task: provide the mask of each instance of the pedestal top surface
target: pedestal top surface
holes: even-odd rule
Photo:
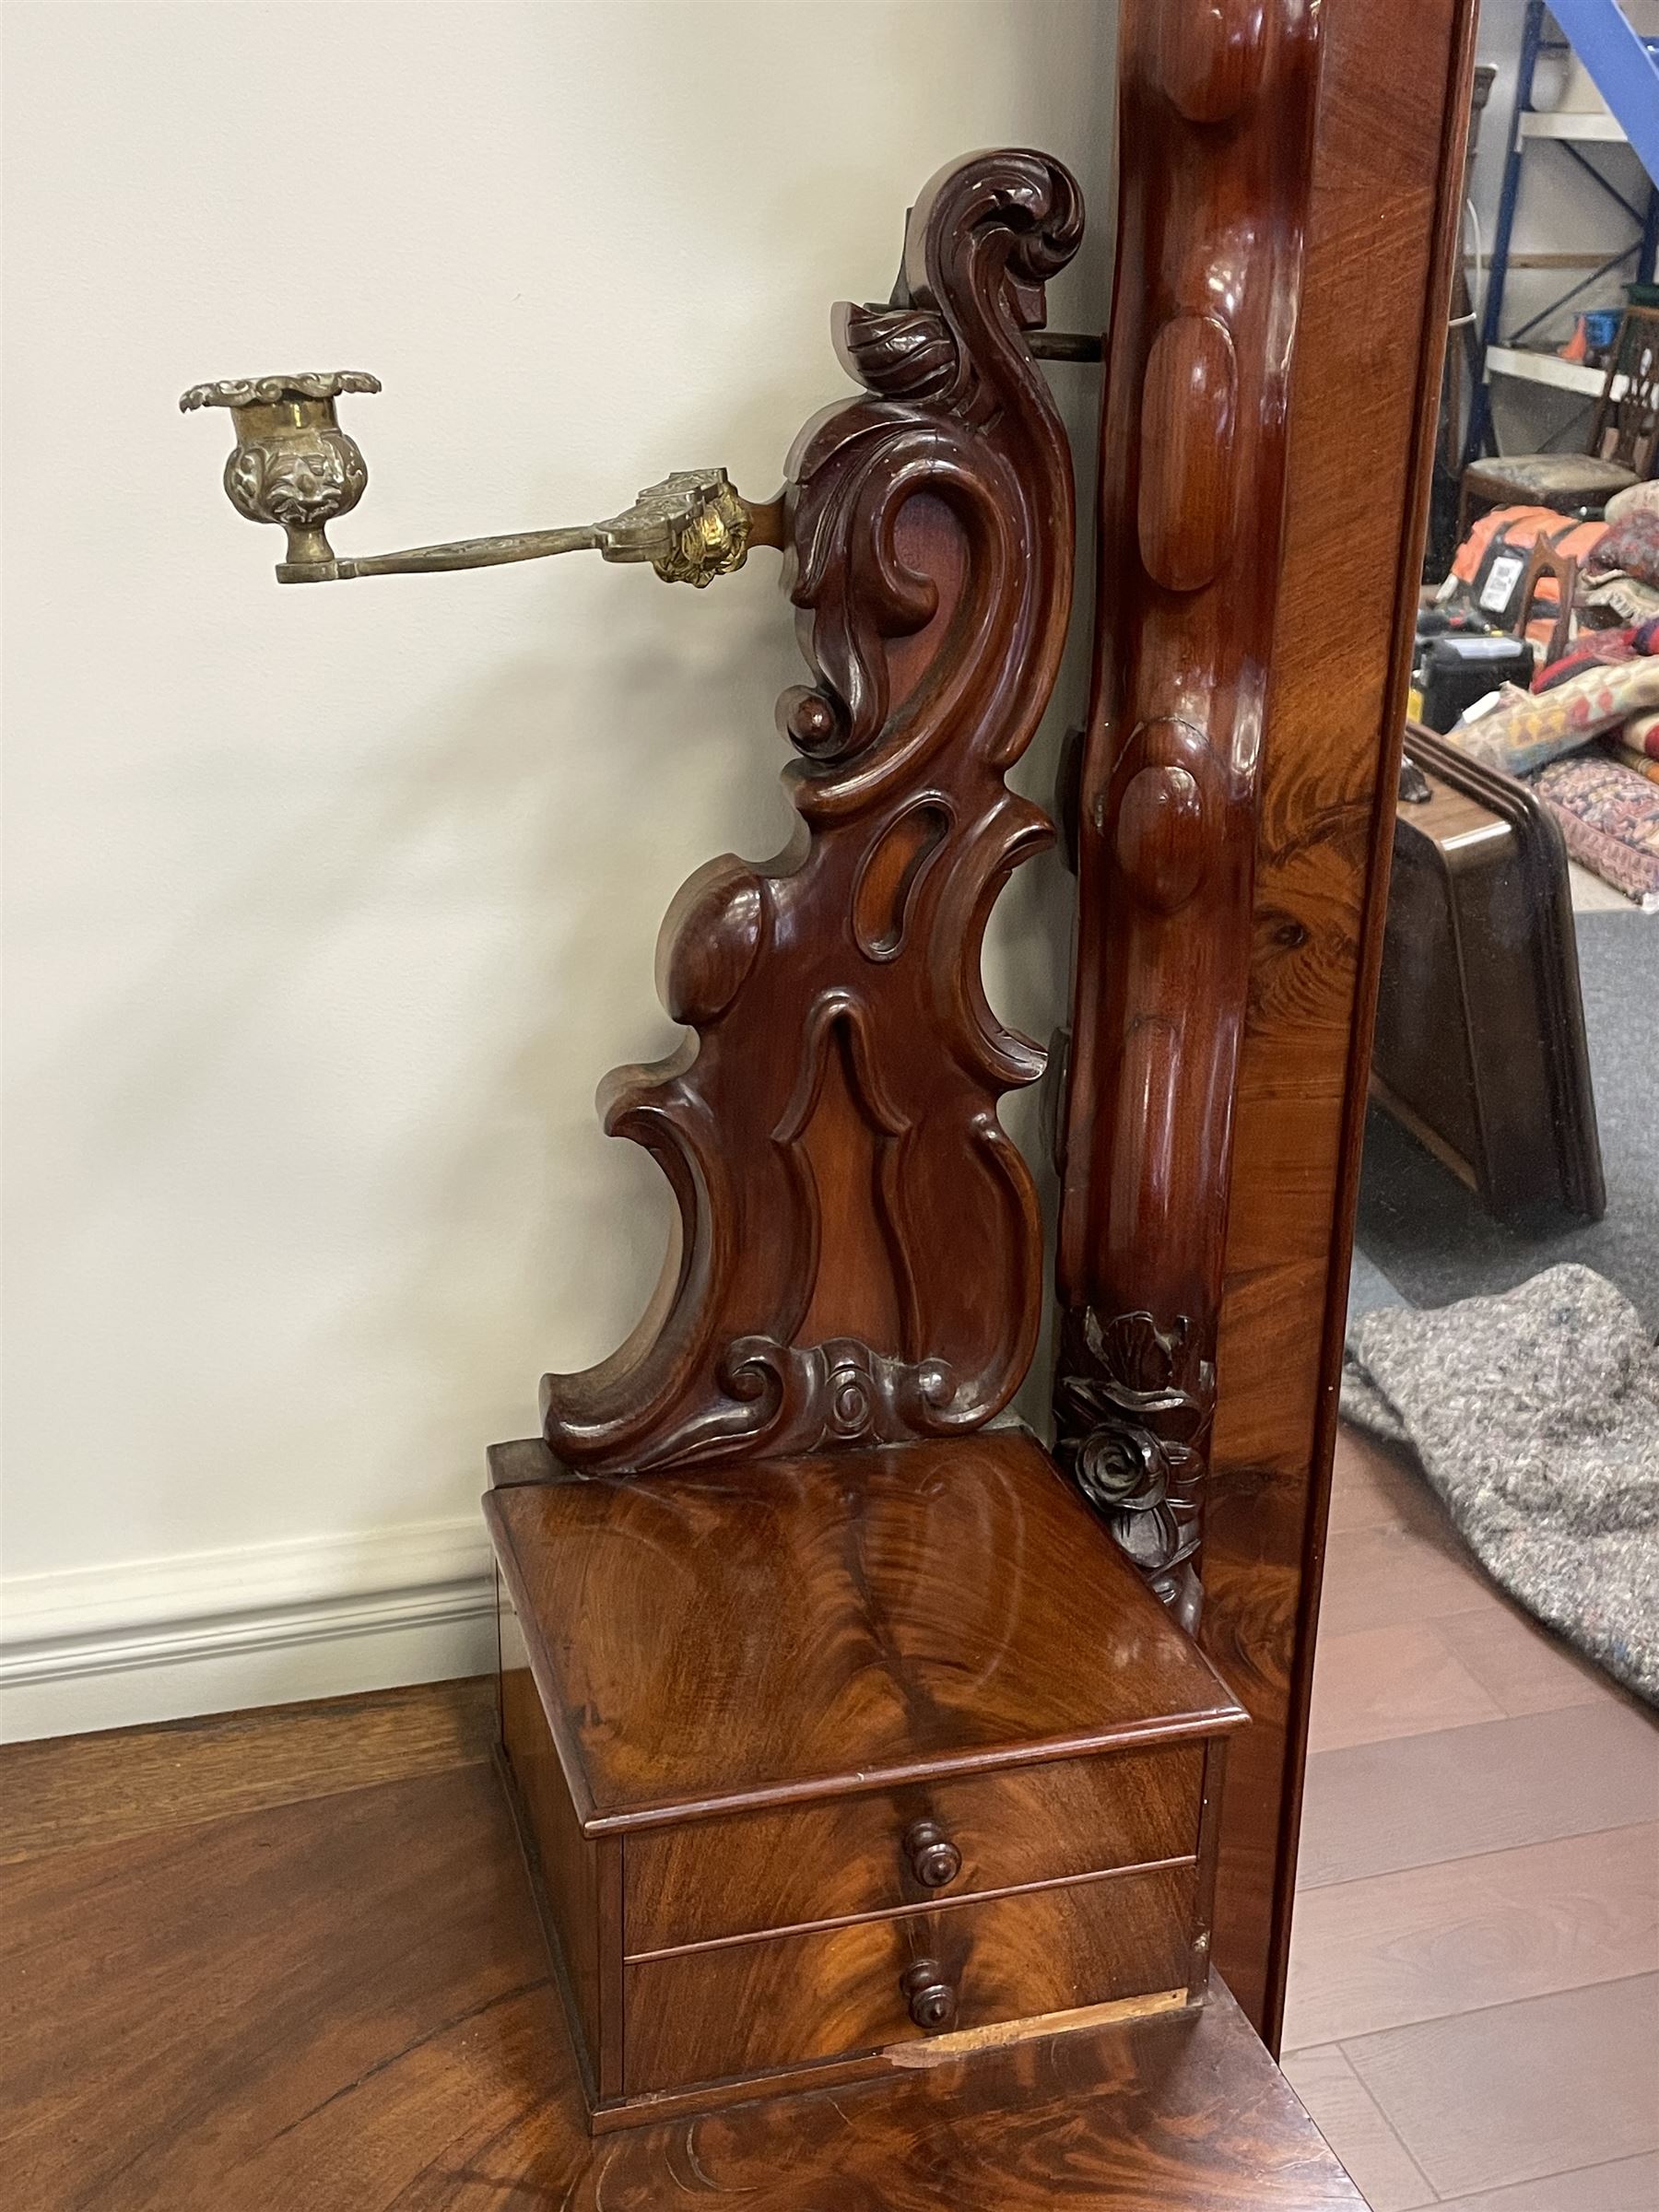
[[[1245,1717],[1206,1660],[1141,1583],[1109,1536],[1026,1431],[995,1429],[951,1441],[702,1469],[680,1476],[517,1483],[491,1489],[485,1508],[571,1789],[589,1833],[694,1813],[831,1794],[884,1782],[1216,1733]]]

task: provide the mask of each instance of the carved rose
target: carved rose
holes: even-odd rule
[[[1214,1411],[1214,1369],[1193,1346],[1191,1325],[1183,1316],[1164,1331],[1147,1312],[1118,1316],[1104,1324],[1090,1311],[1069,1324],[1057,1393],[1058,1453],[1087,1499],[1111,1519],[1119,1541],[1147,1574],[1160,1579],[1196,1550],[1200,1538],[1200,1490],[1206,1466],[1199,1442]]]

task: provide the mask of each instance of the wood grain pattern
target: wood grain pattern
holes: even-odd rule
[[[594,2097],[620,2092],[620,1978],[606,1941],[601,1889],[618,1845],[583,1837],[527,1665],[507,1664],[505,1641],[500,1688],[502,1749],[514,1783],[523,1844],[575,2029],[575,2054],[587,2068]]]
[[[1413,1622],[1346,1633],[1323,1633],[1319,1641],[1307,1744],[1311,1754],[1394,1737],[1413,1735],[1504,1717],[1504,1709],[1460,1661],[1437,1623]]]
[[[1173,1746],[1163,1751],[1128,1753],[918,1783],[903,1792],[845,1795],[825,1804],[715,1818],[633,1835],[626,1846],[626,1946],[629,1955],[870,1912],[885,1912],[1142,1863],[1195,1855],[1203,1753],[1196,1747]],[[920,1820],[933,1820],[961,1856],[959,1872],[942,1887],[929,1890],[914,1879],[903,1852],[903,1837]],[[735,1884],[723,1871],[742,1868]]]
[[[436,1771],[489,1758],[497,1732],[496,1680],[489,1677],[327,1700],[282,1710],[278,1726],[269,1708],[207,1716],[153,1726],[0,1747],[0,1863],[85,1842],[114,1841],[263,1806]]]
[[[692,1035],[669,1061],[613,1074],[601,1095],[606,1128],[650,1148],[672,1184],[681,1220],[657,1299],[629,1342],[594,1370],[544,1379],[545,1435],[562,1460],[589,1470],[630,1472],[962,1432],[994,1415],[1022,1381],[1035,1346],[1041,1300],[1041,1225],[1033,1181],[995,1113],[999,1095],[1041,1073],[1042,1053],[996,1022],[982,987],[980,944],[995,897],[1014,867],[1050,841],[1047,817],[1004,783],[1046,709],[1068,625],[1073,546],[1072,468],[1065,433],[1025,338],[1043,319],[1043,288],[1080,243],[1084,211],[1071,175],[1046,156],[1020,150],[980,153],[935,176],[912,211],[894,305],[837,310],[838,349],[865,394],[809,423],[790,456],[784,502],[785,574],[817,680],[780,701],[781,728],[803,758],[785,779],[799,833],[775,863],[715,860],[687,883],[664,925],[658,976],[665,1006]]]
[[[1322,1624],[1327,1634],[1337,1636],[1442,1618],[1483,1607],[1495,1590],[1466,1553],[1426,1546],[1416,1531],[1395,1526],[1331,1533],[1326,1543],[1328,1590],[1322,1601]]]
[[[951,1442],[703,1469],[641,1482],[600,1478],[493,1489],[485,1507],[566,1774],[590,1834],[652,1825],[688,1811],[729,1812],[1082,1751],[1195,1740],[1236,1725],[1241,1714],[1214,1672],[1125,1567],[1114,1547],[1029,1434],[999,1429]]]
[[[1121,1875],[924,1913],[662,1957],[626,1968],[625,2081],[633,2094],[766,2072],[815,2059],[855,2054],[922,2040],[901,1977],[917,1960],[937,1961],[952,2009],[944,2026],[956,2032],[1186,1988],[1194,1931],[1194,1870]]]
[[[1310,1791],[1301,1840],[1303,1890],[1407,1867],[1603,1829],[1627,1827],[1659,1819],[1659,1732],[1639,1708],[1610,1699],[1592,1707],[1548,1712],[1316,1755],[1317,1788]]]
[[[1287,2078],[1317,2114],[1321,2129],[1359,2190],[1371,2212],[1414,2212],[1438,2203],[1433,2191],[1341,2052],[1335,2045],[1289,2051],[1284,2061]]]
[[[776,2074],[823,2060],[844,2081],[890,2028],[899,1975],[876,1960],[963,1958],[968,1916],[996,1931],[1029,1911],[1037,1927],[1110,1925],[1077,1968],[1092,1994],[1063,2000],[1033,1973],[1022,1984],[987,1937],[964,2003],[976,2028],[1018,2017],[1205,1984],[1215,1841],[1207,1752],[1242,1717],[1214,1673],[1029,1434],[1001,1429],[958,1440],[794,1460],[744,1460],[636,1478],[593,1477],[497,1484],[484,1502],[510,1605],[502,1637],[505,1747],[584,2065],[595,2130],[660,2117],[639,2100],[672,2089],[688,2108],[724,2101],[734,2072],[751,2096]],[[945,1854],[951,1898],[920,1882],[904,1841],[920,1823]],[[1164,1872],[1112,1872],[1085,1883],[1092,1901],[1064,1906],[1059,1883],[1112,1864],[1113,1852],[1160,1862]],[[1078,1945],[1053,1951],[1062,1981]],[[1101,1665],[1076,1665],[1086,1635]]]
[[[1355,2069],[1396,2129],[1411,2141],[1418,2163],[1441,2197],[1476,2186],[1524,2181],[1594,2162],[1644,2154],[1659,2148],[1659,2102],[1653,2096],[1653,2052],[1659,2045],[1659,1975],[1639,1975],[1589,1988],[1528,2000],[1354,2041],[1344,2046]],[[1576,2083],[1571,2098],[1559,2094],[1564,2073]],[[1458,2081],[1458,2097],[1444,2096],[1447,2080]]]
[[[1513,1716],[1594,1702],[1616,1687],[1588,1660],[1505,1601],[1496,1601],[1489,1606],[1443,1619],[1436,1627],[1467,1672],[1486,1688],[1504,1713]]]
[[[1284,2018],[1287,2046],[1326,2042],[1646,1971],[1659,1971],[1659,1826],[1644,1825],[1560,1839],[1302,1891]]]
[[[1659,2201],[1659,2154],[1647,2154],[1626,2159],[1617,2159],[1550,2176],[1544,2180],[1444,2201],[1445,2212],[1649,2212]]]
[[[589,2142],[567,2043],[500,1791],[486,1765],[203,1821],[131,1841],[57,1850],[0,1874],[0,2097],[7,2114],[7,2188],[33,2212],[222,2212],[268,2206],[286,2212],[654,2212],[687,2196],[765,2212],[1048,2212],[1062,2200],[1071,2212],[1363,2212],[1359,2198],[1223,1989],[1201,2015],[1072,2036],[838,2091]],[[275,1745],[295,1716],[279,1714],[242,1745],[251,1771],[281,1759]],[[186,1734],[180,1763],[215,1755]]]
[[[1461,187],[1475,10],[1471,0],[1324,0],[1319,109],[1289,415],[1288,497],[1270,654],[1256,848],[1249,996],[1239,1065],[1206,1542],[1204,1641],[1253,1715],[1230,1759],[1217,1912],[1217,1961],[1271,2040],[1277,2036],[1294,1885],[1302,1755],[1367,1077],[1367,1047],[1385,911],[1393,806]]]
[[[1119,106],[1122,182],[1100,451],[1096,680],[1083,744],[1077,809],[1078,902],[1057,1276],[1062,1312],[1055,1397],[1057,1454],[1162,1598],[1194,1621],[1238,1061],[1251,966],[1250,906],[1267,680],[1283,522],[1287,409],[1312,170],[1320,13],[1304,0],[1204,7],[1126,0],[1119,18]]]

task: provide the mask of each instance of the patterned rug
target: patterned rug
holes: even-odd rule
[[[1379,1308],[1351,1321],[1342,1390],[1342,1414],[1378,1435],[1410,1445],[1471,1549],[1497,1582],[1540,1619],[1650,1703],[1659,1705],[1659,1356],[1637,1311],[1618,1289],[1583,1265],[1557,1265],[1502,1296],[1477,1296],[1440,1309]]]

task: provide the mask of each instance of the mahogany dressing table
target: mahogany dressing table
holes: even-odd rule
[[[666,1063],[618,1072],[602,1093],[606,1127],[652,1148],[676,1193],[679,1230],[657,1299],[629,1343],[589,1373],[546,1378],[542,1438],[495,1449],[486,1511],[501,1575],[504,1759],[594,2135],[731,2105],[821,2119],[822,2093],[866,2077],[937,2083],[942,2116],[1018,2110],[1037,2069],[1110,2079],[1113,2048],[1135,2064],[1145,2023],[1196,2018],[1206,1999],[1223,1749],[1245,1715],[1190,1637],[1191,1580],[1162,1589],[1025,1430],[995,1425],[1031,1361],[1041,1293],[1041,1234],[1031,1177],[995,1117],[1000,1093],[1040,1074],[1043,1055],[994,1021],[979,977],[980,939],[1002,882],[1050,836],[1046,818],[1004,783],[1048,703],[1069,618],[1073,538],[1070,453],[1032,353],[1046,281],[1077,249],[1083,212],[1073,180],[1041,154],[981,154],[935,178],[912,212],[893,302],[838,311],[838,347],[865,392],[806,426],[777,501],[747,502],[719,470],[684,472],[599,525],[339,559],[325,527],[360,498],[366,474],[334,405],[367,377],[276,378],[194,390],[184,404],[231,407],[239,433],[226,484],[241,511],[288,531],[284,582],[326,582],[591,549],[701,586],[762,546],[779,548],[816,680],[781,701],[797,835],[771,864],[713,861],[683,888],[665,924],[659,987],[688,1042]],[[1356,2203],[1336,2168],[1292,2125],[1296,2198],[1265,2192],[1251,2202]],[[1167,1380],[1108,1377],[1115,1414],[1154,1424],[1169,1411]],[[1088,2112],[1091,2154],[1111,2138],[1110,2111]]]
[[[1070,453],[1025,335],[1042,321],[1042,286],[1081,238],[1081,200],[1067,172],[1039,154],[979,155],[934,180],[912,214],[894,304],[839,311],[840,350],[865,394],[816,419],[791,454],[779,536],[817,683],[784,695],[780,722],[802,758],[787,777],[801,834],[774,864],[715,861],[680,893],[663,933],[661,990],[695,1041],[672,1061],[609,1079],[606,1126],[650,1146],[675,1187],[682,1222],[657,1308],[613,1360],[544,1382],[545,1442],[497,1451],[486,1511],[504,1587],[503,1746],[567,1996],[594,2128],[869,2074],[1019,2038],[1199,2004],[1206,1989],[1214,1826],[1225,1736],[1243,1717],[1215,1673],[1029,1433],[988,1427],[1025,1374],[1040,1307],[1041,1234],[1031,1178],[995,1117],[998,1094],[1041,1071],[1041,1054],[995,1023],[979,981],[979,942],[997,888],[1048,827],[1003,781],[1047,705],[1070,606]]]

